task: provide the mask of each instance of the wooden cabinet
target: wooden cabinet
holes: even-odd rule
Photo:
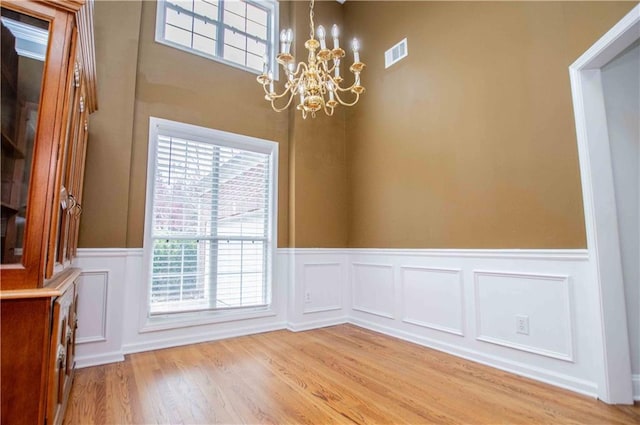
[[[1,98],[1,231],[0,264],[1,380],[1,422],[9,424],[57,424],[63,421],[66,402],[73,382],[79,270],[73,267],[82,207],[82,193],[90,114],[97,109],[93,41],[93,2],[84,0],[1,0]]]
[[[81,271],[76,268],[69,268],[55,277],[46,288],[28,291],[24,290],[3,291],[0,326],[2,334],[1,357],[1,395],[2,399],[1,424],[61,424],[64,417],[64,412],[73,380],[74,369],[75,339],[77,323],[77,281]]]
[[[96,110],[95,72],[92,30],[92,3],[79,0],[19,1],[3,0],[2,8],[2,222],[0,258],[3,289],[43,287],[57,273],[70,266],[75,254],[82,197],[81,193],[89,114]]]
[[[74,370],[75,331],[77,327],[77,289],[75,284],[61,294],[53,303],[52,316],[52,335],[48,361],[49,365],[49,372],[47,412],[47,423],[61,423],[64,417],[64,410],[71,388]]]

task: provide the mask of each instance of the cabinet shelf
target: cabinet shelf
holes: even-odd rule
[[[3,201],[1,203],[1,208],[3,216],[6,213],[17,213],[19,210],[20,209],[16,206],[11,205]]]
[[[3,130],[1,136],[2,149],[6,152],[8,156],[19,159],[23,159],[25,156],[24,152],[19,148],[12,138],[7,135]]]

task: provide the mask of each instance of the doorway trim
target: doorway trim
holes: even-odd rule
[[[602,84],[601,68],[640,38],[640,5],[637,5],[599,40],[569,67],[576,125],[588,250],[595,297],[593,307],[596,312],[595,320],[594,347],[599,347],[597,369],[598,397],[608,403],[633,404],[632,381],[626,311],[614,186],[609,139]]]

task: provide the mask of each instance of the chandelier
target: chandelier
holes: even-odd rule
[[[290,52],[293,39],[293,33],[291,29],[282,30],[280,34],[280,53],[275,57],[284,70],[286,78],[283,92],[279,94],[275,93],[273,72],[269,70],[268,59],[266,55],[262,74],[257,77],[257,81],[262,85],[265,92],[265,98],[276,112],[281,112],[287,109],[293,102],[294,98],[300,100],[296,108],[301,111],[304,119],[310,114],[313,118],[318,111],[322,110],[331,117],[337,105],[352,106],[358,102],[360,96],[365,90],[360,81],[360,74],[366,64],[360,62],[359,53],[360,46],[357,39],[352,40],[353,63],[349,69],[354,75],[354,83],[347,88],[340,85],[344,80],[340,72],[341,61],[345,56],[345,51],[339,47],[339,31],[338,26],[334,24],[331,31],[331,35],[333,39],[333,49],[327,49],[325,28],[320,25],[317,29],[317,41],[314,37],[315,31],[313,17],[314,0],[310,1],[310,39],[305,42],[305,47],[308,51],[308,63],[300,62],[296,65],[294,56]],[[341,96],[346,92],[350,92],[351,101],[344,101]]]

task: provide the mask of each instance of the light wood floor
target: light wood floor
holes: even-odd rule
[[[546,423],[553,424],[640,424],[640,406],[610,406],[589,398],[350,325],[333,327],[298,333],[281,331],[150,352],[128,355],[125,362],[78,370],[64,424],[193,423],[237,423],[266,424],[305,423],[318,425],[336,423],[381,424],[411,423],[520,424]]]

